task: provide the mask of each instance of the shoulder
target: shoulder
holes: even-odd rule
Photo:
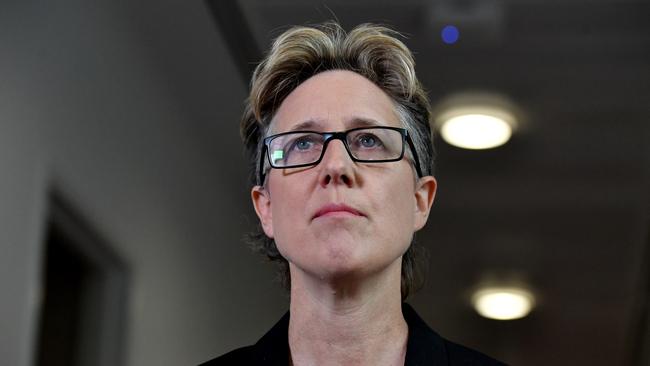
[[[443,338],[450,366],[503,366],[505,364],[490,357],[482,353],[453,342],[447,340]]]
[[[284,316],[260,339],[254,345],[238,348],[223,355],[198,366],[219,366],[242,365],[257,365],[261,364],[268,365],[279,365],[286,366],[289,362],[288,332],[289,312],[286,312]]]
[[[505,364],[494,359],[479,352],[445,339],[427,325],[425,321],[418,315],[412,307],[403,302],[402,308],[405,319],[409,327],[409,336],[407,346],[407,365],[427,365],[432,364],[450,366],[499,366]]]
[[[218,357],[206,362],[199,365],[200,366],[218,366],[241,365],[249,365],[248,360],[249,361],[253,352],[254,346],[246,346],[231,351]]]

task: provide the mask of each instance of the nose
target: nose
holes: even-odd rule
[[[319,164],[320,165],[319,180],[321,186],[325,187],[328,185],[332,184],[336,185],[341,184],[351,187],[354,183],[355,179],[354,164],[344,145],[343,141],[335,139],[330,141]]]

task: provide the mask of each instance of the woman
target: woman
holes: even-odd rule
[[[237,349],[204,365],[246,364],[303,365],[490,365],[502,364],[481,354],[445,340],[432,331],[403,300],[417,284],[412,242],[414,233],[425,225],[435,196],[437,183],[433,175],[433,149],[429,118],[429,102],[415,75],[413,58],[406,46],[387,28],[364,24],[346,34],[338,24],[328,23],[318,27],[293,27],[276,39],[268,55],[257,68],[252,79],[250,96],[242,122],[242,136],[250,154],[253,171],[252,200],[264,232],[254,237],[260,250],[281,264],[286,285],[290,290],[290,311],[255,345]]]

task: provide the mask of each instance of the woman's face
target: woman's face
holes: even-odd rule
[[[280,252],[291,264],[292,271],[299,270],[322,279],[350,276],[361,276],[379,272],[399,260],[410,244],[413,233],[425,225],[437,185],[433,177],[415,178],[415,170],[406,158],[396,162],[370,164],[352,162],[341,140],[331,140],[319,165],[304,168],[272,169],[268,172],[266,187],[253,187],[252,198],[265,233],[274,239]],[[336,70],[317,74],[300,85],[284,100],[277,112],[271,128],[273,134],[292,130],[341,131],[368,125],[402,127],[395,112],[391,99],[380,89],[367,79],[353,72]]]

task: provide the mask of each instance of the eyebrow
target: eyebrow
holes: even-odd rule
[[[386,124],[381,123],[375,120],[370,118],[358,117],[353,117],[345,120],[346,128],[347,129],[362,127],[368,127],[385,126]],[[287,132],[293,131],[306,130],[318,130],[322,125],[322,121],[320,120],[309,119],[299,123],[291,127]]]
[[[308,130],[319,128],[318,127],[322,124],[318,121],[313,119],[309,119],[309,120],[304,121],[297,124],[291,127],[287,132],[291,131]]]

